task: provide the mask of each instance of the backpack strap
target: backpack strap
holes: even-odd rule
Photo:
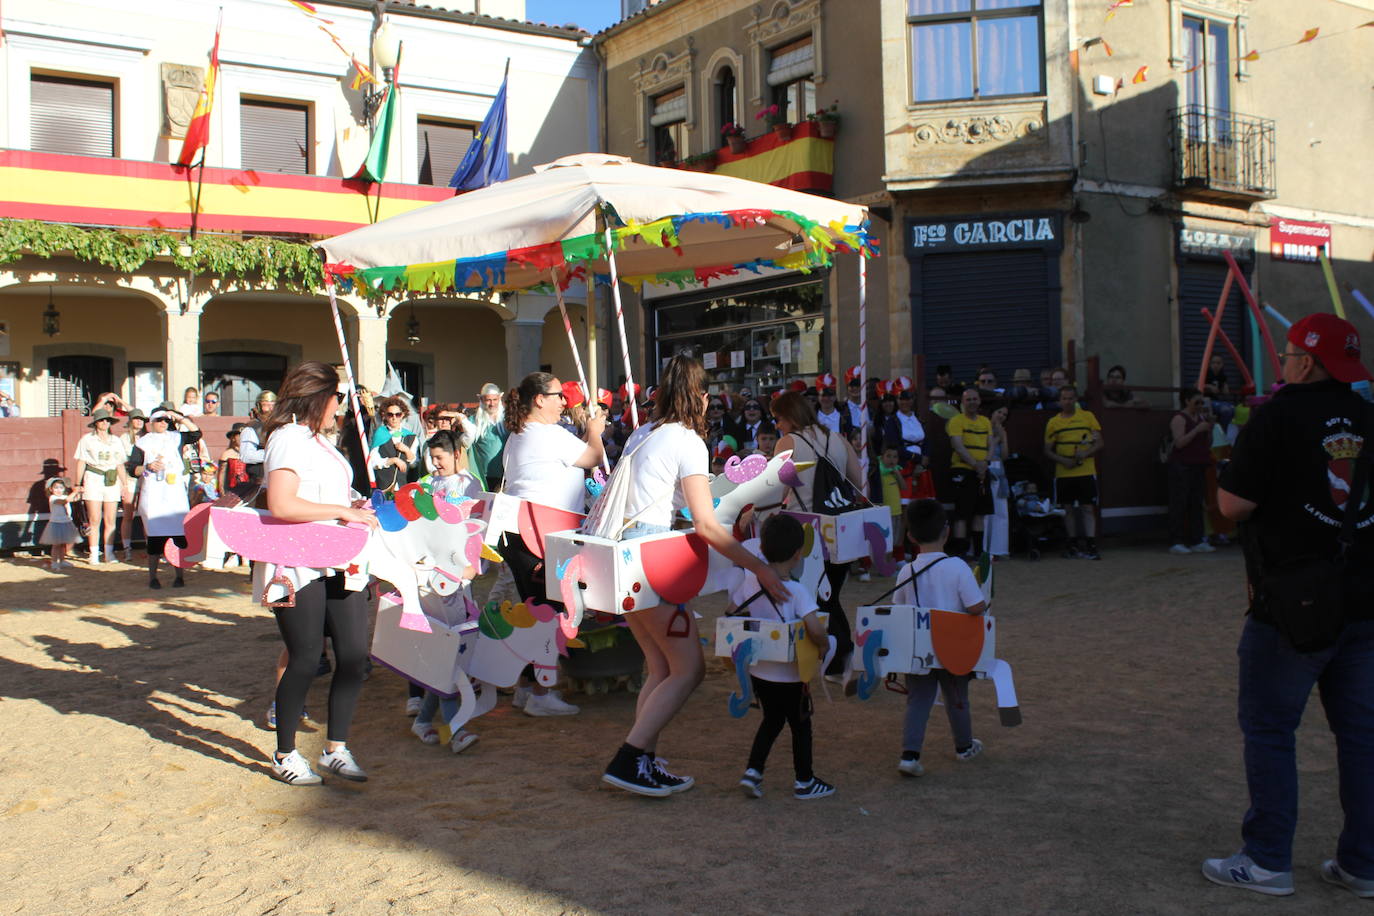
[[[767,598],[774,608],[781,620],[782,618],[781,611],[765,589],[761,588],[747,599],[728,615],[733,617],[740,616],[744,616],[742,613],[746,607],[762,596]]]
[[[914,585],[916,579],[923,575],[932,568],[945,560],[952,559],[948,554],[924,566],[919,570],[914,570],[906,580],[899,583],[869,604],[876,605],[880,603],[905,585]],[[908,564],[909,569],[914,568],[915,560]],[[917,602],[919,605],[919,593],[917,592]]]

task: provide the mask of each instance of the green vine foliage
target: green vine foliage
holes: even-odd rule
[[[323,290],[322,262],[313,248],[304,244],[269,238],[238,239],[222,236],[202,236],[192,241],[185,237],[159,232],[130,232],[113,229],[89,228],[32,220],[0,219],[0,265],[12,262],[29,253],[43,258],[67,254],[81,261],[99,264],[122,273],[130,273],[159,258],[183,270],[241,280],[270,287],[284,287],[304,293]]]

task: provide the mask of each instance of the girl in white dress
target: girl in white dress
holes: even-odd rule
[[[184,518],[189,509],[189,481],[182,455],[182,446],[199,441],[202,434],[190,419],[169,408],[159,406],[149,417],[148,432],[137,440],[132,458],[141,479],[138,511],[143,522],[147,543],[149,588],[161,589],[157,574],[158,565],[169,538],[179,547],[186,548]],[[185,586],[182,571],[176,568],[173,587]]]

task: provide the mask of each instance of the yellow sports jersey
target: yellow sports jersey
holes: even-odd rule
[[[1051,417],[1045,428],[1045,442],[1051,446],[1055,454],[1065,457],[1073,457],[1077,448],[1091,443],[1093,431],[1100,431],[1101,427],[1096,417],[1088,410],[1078,407],[1073,415],[1066,418],[1060,412]],[[1071,468],[1055,463],[1055,474],[1056,478],[1093,476],[1096,472],[1095,457],[1088,457],[1082,465]]]
[[[965,450],[976,460],[987,461],[991,425],[989,417],[981,415],[971,419],[961,412],[946,423],[946,432],[949,437],[961,436]],[[951,450],[951,468],[972,469],[956,450]]]

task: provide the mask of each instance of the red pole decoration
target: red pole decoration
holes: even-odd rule
[[[326,273],[327,285],[332,315],[340,347],[350,394],[351,403],[360,444],[362,448],[363,462],[366,468],[370,486],[375,488],[376,482],[371,465],[367,458],[369,452],[360,409],[360,402],[340,314],[337,305],[335,287],[332,278]]]
[[[1228,271],[1219,300],[1215,317],[1212,322],[1207,341],[1202,357],[1196,388],[1200,391],[1204,386],[1206,374],[1217,336],[1220,330],[1220,322],[1224,313],[1233,282],[1233,275]]]
[[[1224,330],[1218,329],[1219,337],[1242,373],[1246,390],[1252,393],[1256,390],[1254,380],[1243,358]],[[1200,311],[1205,319],[1212,323],[1214,317],[1209,309],[1203,307]]]
[[[1261,313],[1259,304],[1244,277],[1234,257],[1230,251],[1223,251],[1223,256],[1227,263],[1229,269],[1236,280],[1260,330],[1268,350],[1275,379],[1282,379],[1282,373],[1279,357],[1267,325]]]

